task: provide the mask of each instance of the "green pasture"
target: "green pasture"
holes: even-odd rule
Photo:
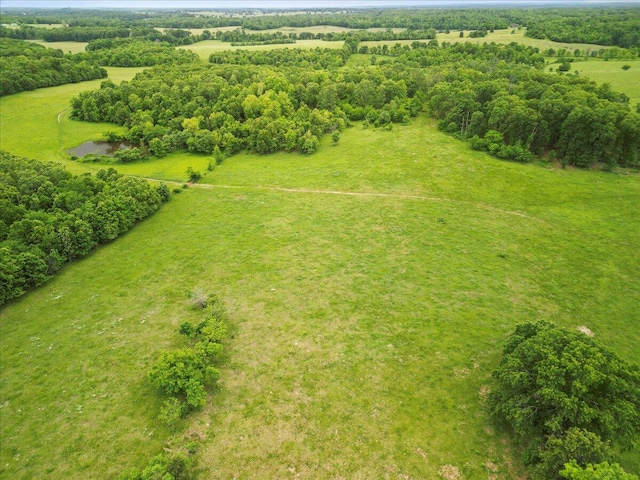
[[[36,43],[45,47],[55,49],[59,49],[66,53],[72,53],[72,54],[85,52],[85,49],[89,42],[75,42],[71,41],[51,42],[47,42],[43,40],[27,40],[33,43]]]
[[[18,155],[45,160],[65,161],[70,159],[66,151],[87,141],[104,139],[104,133],[108,131],[119,131],[120,127],[110,124],[80,122],[70,119],[70,99],[82,91],[99,88],[102,79],[41,89],[0,98],[0,148]],[[109,78],[116,83],[133,78],[143,68],[130,68],[108,67]],[[75,174],[88,169],[83,166],[77,167],[73,162],[68,161],[64,164]]]
[[[492,42],[503,44],[507,44],[514,42],[528,46],[537,47],[542,51],[551,48],[555,49],[564,48],[572,52],[576,49],[587,51],[591,51],[610,48],[605,46],[589,44],[559,42],[543,39],[536,39],[525,36],[526,29],[507,29],[497,30],[488,33],[486,37],[476,38],[468,38],[470,31],[464,31],[464,38],[459,38],[459,31],[453,31],[448,34],[440,33],[436,37],[439,42],[443,41],[447,41],[451,43],[458,42],[467,42],[482,44],[485,42],[491,43]]]
[[[247,50],[270,50],[286,48],[315,49],[313,48],[342,48],[345,42],[327,42],[320,40],[297,40],[295,44],[278,44],[264,45],[242,46],[232,46],[228,43],[217,40],[205,40],[193,44],[175,47],[182,49],[189,49],[199,55],[201,59],[208,61],[210,54],[226,50],[242,49]]]
[[[605,83],[609,83],[614,90],[622,92],[630,97],[630,104],[634,106],[640,103],[640,59],[634,60],[605,61],[601,59],[588,59],[587,61],[575,62],[571,64],[571,72],[578,71],[580,75],[590,78],[600,84]],[[626,71],[622,69],[622,65],[630,65],[630,69]]]
[[[537,47],[542,51],[551,48],[557,49],[562,48],[566,48],[572,52],[576,49],[591,51],[609,48],[611,47],[589,44],[556,42],[549,40],[534,39],[525,36],[525,30],[511,29],[503,29],[488,33],[486,37],[474,38],[468,38],[470,31],[464,31],[464,38],[459,38],[459,31],[452,31],[448,34],[444,33],[438,33],[435,38],[441,43],[445,41],[451,43],[468,42],[478,44],[489,43],[494,42],[500,44],[507,44],[514,42],[528,46]],[[392,46],[399,42],[402,45],[410,45],[416,40],[401,40],[395,41],[392,40],[388,41],[369,41],[361,42],[361,45],[374,46],[381,46],[385,44]],[[427,40],[418,40],[421,41],[429,41]]]
[[[505,338],[518,322],[545,319],[569,328],[589,327],[597,339],[629,361],[640,363],[640,339],[635,321],[640,304],[637,203],[640,199],[640,177],[636,174],[616,174],[498,161],[438,131],[433,120],[421,115],[408,126],[396,126],[392,132],[354,127],[345,131],[336,147],[326,138],[316,154],[236,155],[203,177],[202,183],[177,195],[156,214],[113,243],[66,267],[54,280],[0,310],[0,438],[0,478],[113,478],[130,466],[142,466],[160,451],[171,434],[156,419],[162,400],[145,377],[158,353],[180,345],[179,323],[200,318],[189,302],[191,292],[217,292],[227,306],[230,330],[220,384],[207,407],[186,424],[175,442],[199,439],[202,478],[407,478],[438,479],[458,471],[462,479],[515,478],[523,476],[519,452],[485,414],[482,405]],[[1,99],[2,125],[1,147],[16,154],[61,161],[76,172],[100,167],[65,160],[64,150],[116,127],[70,121],[67,108],[72,94],[100,85],[98,81],[22,93]],[[123,173],[184,182],[188,165],[205,172],[208,157],[176,154],[163,159],[118,166]],[[622,462],[627,470],[640,474],[640,454],[629,451]],[[136,70],[109,69],[115,81],[132,77]]]

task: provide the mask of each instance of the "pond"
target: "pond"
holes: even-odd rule
[[[119,150],[132,148],[131,144],[127,142],[117,142],[95,141],[88,141],[74,148],[67,150],[67,153],[72,156],[79,157],[89,154],[113,156],[115,152]]]

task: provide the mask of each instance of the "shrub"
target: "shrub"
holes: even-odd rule
[[[192,349],[177,349],[163,353],[157,364],[152,369],[149,375],[150,379],[157,387],[162,389],[168,394],[178,394],[184,396],[187,404],[193,407],[199,407],[204,405],[206,397],[205,384],[217,380],[220,371],[207,364],[205,357]]]
[[[589,464],[584,468],[580,467],[574,460],[566,464],[564,469],[560,472],[560,476],[565,479],[572,480],[638,480],[638,476],[627,473],[618,463],[609,464],[607,461],[595,465]]]

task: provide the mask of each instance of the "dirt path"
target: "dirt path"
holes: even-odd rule
[[[470,202],[468,201],[451,199],[421,195],[409,194],[402,194],[367,192],[355,192],[331,190],[325,190],[298,188],[275,187],[261,186],[251,186],[189,183],[190,187],[204,189],[223,189],[246,190],[258,190],[306,194],[335,195],[361,197],[395,198],[402,199],[411,199],[422,200],[432,202],[443,202],[463,204],[469,205],[489,211],[530,219],[546,223],[545,220],[518,212],[500,209],[484,204]],[[183,182],[171,181],[148,177],[141,177],[147,180],[163,182],[168,184],[177,185],[183,185]]]

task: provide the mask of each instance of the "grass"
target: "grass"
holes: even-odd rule
[[[289,48],[314,49],[315,48],[343,48],[343,42],[325,42],[321,40],[297,40],[295,44],[280,44],[264,45],[242,46],[232,46],[228,43],[217,40],[205,40],[193,44],[176,47],[182,49],[186,49],[194,51],[202,60],[207,61],[212,53],[228,50],[242,49],[245,50],[263,50],[267,51],[276,49]]]
[[[55,49],[59,49],[66,53],[70,53],[74,54],[79,53],[84,53],[88,42],[75,42],[71,41],[51,42],[47,42],[43,40],[28,40],[41,45],[45,47]]]
[[[483,413],[483,396],[500,356],[501,342],[518,321],[548,319],[570,328],[586,325],[602,343],[629,360],[640,364],[640,340],[634,320],[640,304],[637,203],[640,198],[640,177],[500,162],[438,132],[432,120],[422,117],[391,132],[356,127],[345,131],[336,147],[326,138],[317,154],[237,155],[204,177],[202,185],[177,195],[161,211],[112,244],[71,265],[52,281],[0,311],[0,402],[1,428],[0,476],[8,478],[110,478],[160,452],[168,433],[156,420],[161,401],[144,376],[159,352],[180,344],[176,326],[199,315],[189,308],[189,291],[217,292],[226,303],[231,329],[219,390],[189,426],[184,436],[202,438],[200,458],[204,478],[440,478],[438,471],[450,464],[466,479],[486,479],[495,463],[498,478],[515,478],[523,473],[518,452]],[[53,114],[81,84],[27,93],[2,99],[3,122],[9,103],[13,122],[43,134],[39,144],[2,138],[2,147],[19,154],[60,158],[55,115],[34,115],[37,106]],[[183,180],[185,165],[208,161],[203,157],[175,155],[162,160],[122,166],[127,173]],[[62,123],[64,137],[79,141],[91,132],[69,121]],[[640,474],[640,456],[630,451],[624,459],[625,469]]]
[[[611,48],[604,46],[589,44],[556,42],[554,41],[530,38],[525,36],[525,29],[517,30],[512,34],[512,29],[503,29],[488,33],[486,37],[474,38],[468,38],[469,31],[464,31],[464,38],[459,38],[459,31],[452,31],[448,34],[444,33],[439,33],[435,36],[439,43],[444,42],[454,43],[467,42],[479,44],[494,42],[500,44],[507,44],[514,42],[528,46],[537,47],[542,51],[551,48],[557,49],[561,48],[565,48],[572,51],[576,49],[586,50],[590,51]],[[415,40],[402,40],[392,41],[371,41],[361,42],[361,45],[376,46],[380,46],[386,44],[391,46],[397,43],[404,45],[411,45]],[[420,41],[426,42],[429,40],[421,40]]]
[[[630,105],[633,107],[640,102],[640,60],[604,61],[600,59],[589,59],[588,61],[580,62],[576,62],[571,65],[572,71],[578,70],[581,76],[585,76],[595,81],[600,84],[605,83],[609,83],[614,90],[625,93],[630,99]],[[631,65],[630,69],[626,71],[622,69],[622,65]]]
[[[46,88],[0,98],[0,148],[16,154],[39,159],[61,161],[74,173],[86,171],[89,167],[70,162],[66,150],[89,140],[103,139],[106,131],[118,131],[120,127],[111,124],[79,122],[70,119],[70,99],[81,91],[97,89],[103,79],[91,81]],[[143,68],[128,68],[108,67],[109,78],[116,83],[133,78]],[[37,132],[37,140],[34,140],[34,132]]]

